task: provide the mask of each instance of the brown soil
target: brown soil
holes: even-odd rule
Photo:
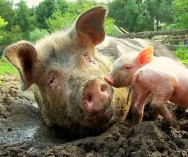
[[[145,111],[144,121],[140,125],[136,125],[133,129],[129,128],[131,120],[127,119],[125,123],[117,123],[110,128],[104,133],[94,137],[90,137],[69,141],[64,138],[59,138],[59,134],[63,134],[63,132],[57,131],[57,128],[47,128],[42,121],[40,115],[38,108],[30,91],[22,93],[19,89],[19,82],[17,77],[9,76],[0,77],[0,81],[4,82],[0,86],[0,156],[41,156],[53,156],[57,157],[66,156],[75,157],[79,156],[94,157],[104,156],[115,157],[115,156],[120,157],[128,156],[133,157],[160,157],[165,156],[184,157],[188,156],[188,112],[184,109],[171,106],[171,111],[175,113],[179,121],[182,125],[182,130],[178,131],[169,127],[167,123],[159,116],[152,121],[151,116],[149,111]]]

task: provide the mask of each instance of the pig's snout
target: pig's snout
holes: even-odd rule
[[[113,90],[104,80],[99,79],[95,79],[95,80],[88,81],[83,90],[81,101],[81,107],[82,109],[85,113],[85,119],[88,123],[93,124],[101,124],[110,119],[112,115],[109,107],[111,103]]]

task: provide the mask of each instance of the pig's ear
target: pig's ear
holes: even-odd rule
[[[21,41],[16,43],[15,43],[11,45],[5,49],[4,55],[9,62],[15,66],[18,70],[20,74],[21,78],[21,89],[24,90],[28,89],[31,84],[33,84],[33,79],[34,81],[33,74],[33,68],[34,64],[37,60],[37,53],[35,48],[34,45],[26,41]]]
[[[104,20],[106,13],[106,9],[103,7],[96,7],[87,11],[80,15],[76,22],[76,30],[79,40],[81,44],[85,44],[82,46],[87,46],[91,45],[94,46],[100,43],[104,40],[105,34],[104,28],[103,26]]]
[[[144,65],[151,62],[153,58],[153,47],[151,46],[149,47],[144,49],[140,51],[139,55],[137,57],[137,62],[142,65]]]

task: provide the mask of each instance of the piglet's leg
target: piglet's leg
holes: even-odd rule
[[[140,87],[136,89],[138,89],[138,93],[134,106],[132,108],[132,116],[133,124],[137,124],[136,123],[140,124],[142,120],[143,117],[144,103],[147,97],[149,96],[150,92],[146,89],[140,85],[141,86],[137,86]]]
[[[159,96],[155,95],[151,103],[151,106],[153,110],[157,111],[160,115],[164,117],[164,119],[170,123],[172,127],[173,127],[179,130],[180,129],[180,125],[178,121],[177,121],[175,116],[170,112],[165,103],[166,103],[169,98],[169,96],[166,96],[166,99],[164,99],[164,94],[163,97],[163,101],[161,100],[161,96]]]
[[[138,93],[136,88],[135,87],[135,86],[132,87],[131,96],[131,101],[130,108],[132,109],[134,106],[136,100],[138,96]]]

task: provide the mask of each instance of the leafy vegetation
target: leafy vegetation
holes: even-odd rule
[[[0,72],[0,76],[3,75],[8,75],[6,74],[13,75],[18,75],[18,72],[16,68],[14,67],[4,59],[2,58],[0,58],[0,70],[1,68]]]
[[[175,52],[176,56],[180,59],[183,64],[188,65],[188,45],[186,46],[181,45],[183,46],[178,47],[176,51]]]
[[[7,22],[3,19],[2,19],[0,15],[0,39],[3,38],[2,32],[1,29],[2,28],[4,27],[9,23]]]
[[[36,41],[41,38],[49,34],[49,32],[47,30],[43,29],[36,28],[36,29],[30,32],[29,36],[29,40],[34,42],[35,41]]]
[[[109,14],[105,24],[106,33],[114,36],[119,35],[119,31],[115,27],[122,28],[130,32],[147,31],[151,30],[170,29],[179,29],[188,28],[188,14],[187,7],[188,9],[188,4],[187,0],[146,0],[142,1],[138,0],[109,0],[108,3],[100,3],[93,0],[86,0],[71,1],[63,0],[45,0],[41,1],[38,6],[31,8],[27,6],[26,0],[20,0],[17,4],[13,4],[13,0],[0,0],[0,45],[7,45],[13,42],[20,40],[27,40],[34,41],[44,35],[58,30],[70,28],[71,25],[76,19],[79,14],[88,9],[95,6],[101,6],[99,5],[107,6],[109,10]]]
[[[186,0],[174,0],[174,8],[176,16],[176,20],[174,25],[173,26],[178,29],[187,29],[188,27],[188,1]]]
[[[172,6],[173,0],[146,0],[142,1],[136,0],[113,0],[109,5],[109,14],[112,18],[116,19],[116,24],[121,27],[125,29],[129,32],[136,32],[150,30],[158,30],[160,29],[160,25],[161,23],[166,24],[172,23],[174,19],[173,8]]]

